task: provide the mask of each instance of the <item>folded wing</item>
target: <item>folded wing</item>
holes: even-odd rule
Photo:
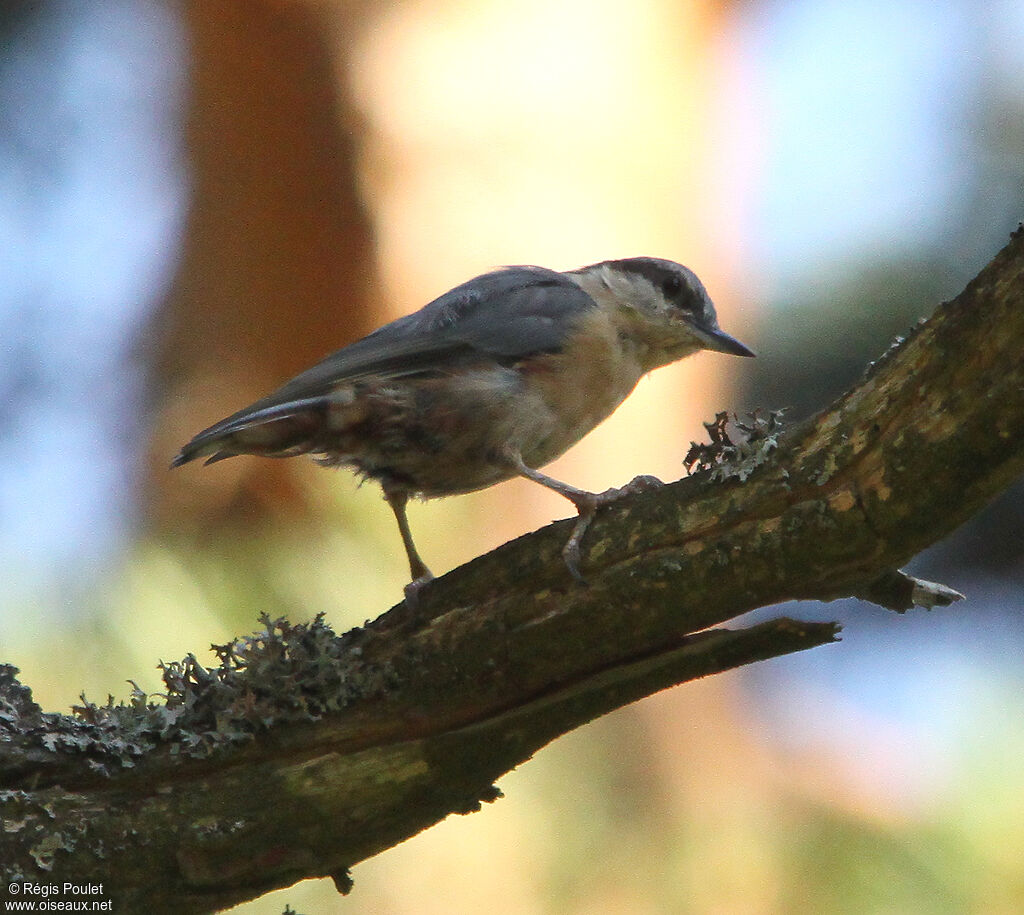
[[[263,398],[197,434],[174,458],[173,467],[204,456],[209,463],[249,451],[271,455],[288,455],[288,441],[301,439],[304,431],[325,410],[330,394],[340,386],[371,377],[380,381],[420,374],[443,374],[487,360],[509,363],[532,355],[560,350],[576,318],[597,305],[577,284],[562,274],[545,268],[522,266],[502,269],[480,276],[452,289],[417,312],[387,324],[362,339],[334,353]]]

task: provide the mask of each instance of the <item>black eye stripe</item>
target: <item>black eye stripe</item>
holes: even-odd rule
[[[617,270],[628,272],[643,278],[672,305],[680,310],[695,314],[705,311],[707,296],[699,280],[685,267],[675,262],[657,258],[645,257],[637,257],[603,262],[600,266],[607,265]]]

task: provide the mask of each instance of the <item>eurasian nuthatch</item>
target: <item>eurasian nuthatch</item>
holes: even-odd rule
[[[203,456],[210,463],[242,453],[281,458],[310,453],[323,466],[349,466],[363,477],[378,480],[398,522],[413,580],[406,590],[411,597],[432,575],[415,549],[405,506],[410,496],[429,498],[475,491],[519,475],[565,495],[578,509],[577,525],[563,552],[569,570],[578,580],[581,539],[596,509],[622,492],[590,493],[550,477],[536,469],[557,458],[609,416],[627,397],[644,374],[704,349],[742,356],[754,355],[747,347],[719,329],[713,304],[700,280],[689,269],[669,260],[638,257],[603,262],[564,273],[533,266],[510,267],[485,274],[454,288],[413,314],[397,319],[331,355],[260,400],[197,434],[173,460],[174,467]]]

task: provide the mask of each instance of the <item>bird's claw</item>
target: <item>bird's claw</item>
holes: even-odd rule
[[[426,573],[414,579],[404,586],[404,591],[405,603],[409,611],[414,614],[418,611],[419,605],[419,594],[426,585],[433,580],[434,576],[428,570]]]
[[[664,486],[664,482],[652,475],[638,475],[625,485],[619,488],[611,489],[599,494],[600,504],[607,504],[623,497],[656,490]]]
[[[581,512],[577,520],[572,533],[562,550],[563,560],[571,575],[579,584],[586,586],[588,582],[582,574],[579,567],[581,560],[581,546],[583,537],[594,515],[594,508],[587,512]]]
[[[572,577],[583,586],[589,584],[579,569],[582,556],[581,550],[583,538],[597,510],[602,507],[627,496],[660,488],[665,484],[656,477],[649,475],[639,475],[622,487],[609,489],[599,493],[582,493],[572,500],[580,514],[572,533],[562,550],[563,559]]]

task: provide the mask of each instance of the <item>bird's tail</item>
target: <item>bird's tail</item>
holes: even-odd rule
[[[239,454],[252,454],[270,457],[285,457],[315,451],[318,434],[323,428],[329,405],[325,396],[301,399],[265,407],[250,406],[202,431],[183,447],[170,463],[172,468],[206,457],[205,463],[210,464]]]

